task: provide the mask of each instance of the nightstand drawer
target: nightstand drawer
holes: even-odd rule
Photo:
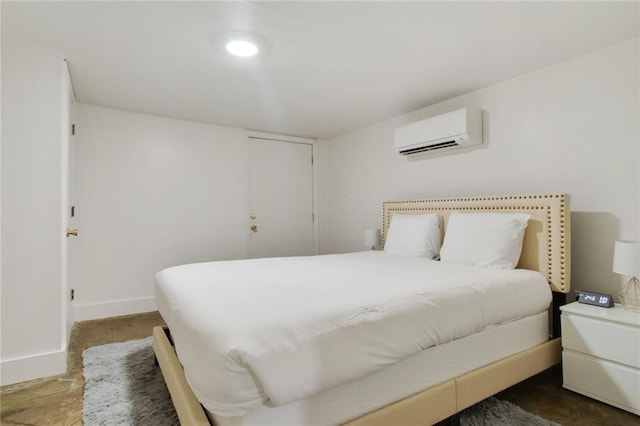
[[[618,364],[595,358],[568,350],[563,350],[563,386],[568,389],[632,412],[640,415],[640,371]]]
[[[637,328],[627,325],[563,312],[561,317],[562,329],[562,344],[564,348],[621,363],[636,368],[640,367],[640,335]]]

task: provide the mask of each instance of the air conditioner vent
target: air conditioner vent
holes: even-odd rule
[[[427,146],[418,147],[410,149],[399,151],[400,155],[409,155],[422,152],[426,152],[443,148],[459,146],[457,142],[453,140],[447,141]]]

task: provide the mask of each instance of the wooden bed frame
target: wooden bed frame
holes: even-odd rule
[[[568,194],[552,194],[548,195],[535,195],[480,197],[384,202],[383,207],[383,241],[393,214],[403,214],[437,212],[443,217],[444,232],[451,211],[470,212],[517,212],[531,215],[524,237],[522,254],[518,267],[540,271],[546,278],[554,295],[554,307],[550,321],[556,331],[551,333],[549,341],[435,386],[350,421],[346,425],[353,426],[401,424],[406,425],[425,425],[434,424],[455,415],[466,408],[513,385],[560,363],[561,357],[561,346],[558,329],[558,303],[570,289],[570,215]],[[161,326],[153,329],[153,348],[182,425],[211,425],[207,416],[188,385],[181,365],[174,350],[169,331]]]

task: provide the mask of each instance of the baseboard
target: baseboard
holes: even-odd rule
[[[148,298],[128,299],[94,304],[74,305],[74,321],[81,321],[106,318],[111,317],[148,312],[157,310],[154,297],[146,297]]]
[[[67,355],[67,351],[57,351],[8,360],[3,360],[0,364],[0,385],[2,386],[31,380],[46,377],[60,375],[66,373]]]

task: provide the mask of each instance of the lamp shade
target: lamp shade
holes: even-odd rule
[[[365,245],[370,248],[372,247],[379,246],[380,244],[380,230],[378,229],[366,229],[365,232]]]
[[[640,276],[640,241],[615,241],[613,265],[613,272],[624,275],[631,276]]]

